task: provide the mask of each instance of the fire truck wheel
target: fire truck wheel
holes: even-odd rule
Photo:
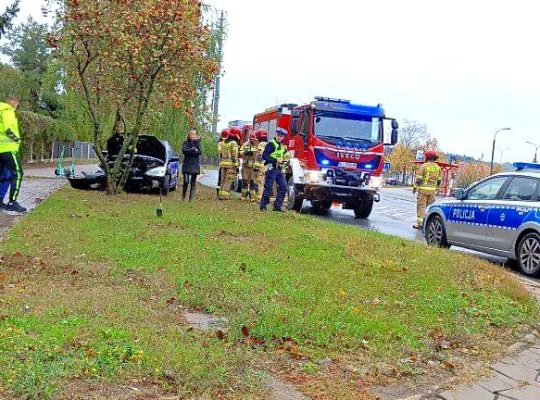
[[[287,201],[287,205],[288,209],[298,212],[301,210],[303,203],[302,186],[294,183],[292,175],[288,182]]]
[[[354,210],[355,218],[360,219],[367,219],[370,215],[372,211],[374,202],[373,196],[364,196],[359,199],[357,203],[354,207]]]
[[[316,214],[325,214],[331,208],[332,204],[332,202],[328,201],[312,201],[312,205],[313,211]]]

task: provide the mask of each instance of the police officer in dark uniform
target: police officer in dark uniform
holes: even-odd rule
[[[281,128],[277,128],[275,137],[265,147],[262,157],[265,163],[266,169],[266,175],[264,185],[264,190],[260,206],[262,212],[267,211],[267,207],[270,201],[270,197],[272,193],[274,182],[277,184],[278,190],[277,196],[273,207],[273,211],[284,212],[282,208],[284,199],[287,191],[287,184],[283,170],[286,166],[287,160],[287,147],[282,143],[287,133],[286,129]]]

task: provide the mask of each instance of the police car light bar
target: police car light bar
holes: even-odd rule
[[[320,96],[316,96],[315,99],[315,100],[324,102],[328,102],[345,103],[351,103],[351,100],[341,99],[325,97]]]
[[[536,170],[540,171],[540,164],[536,163],[519,162],[515,162],[514,164],[513,162],[513,166],[517,171],[526,170],[524,169],[531,170]]]

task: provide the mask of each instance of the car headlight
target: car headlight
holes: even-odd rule
[[[160,167],[152,168],[145,173],[145,175],[152,177],[164,177],[166,173],[166,168],[163,166]]]
[[[318,171],[306,171],[304,175],[304,179],[307,183],[316,184],[322,183],[326,182],[326,175],[324,172]]]
[[[383,178],[380,176],[371,176],[370,180],[369,181],[370,185],[377,190],[381,188],[382,188],[383,182]]]

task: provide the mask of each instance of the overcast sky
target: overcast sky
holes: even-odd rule
[[[221,126],[234,119],[252,119],[254,114],[279,103],[308,102],[316,95],[351,99],[355,103],[384,105],[388,116],[419,121],[426,124],[432,136],[437,138],[443,150],[490,159],[493,132],[498,128],[511,127],[512,131],[500,133],[497,141],[496,162],[500,157],[500,150],[505,148],[504,161],[531,160],[535,149],[525,141],[540,142],[540,128],[537,120],[540,113],[540,61],[538,42],[540,36],[539,9],[534,0],[459,0],[447,1],[421,0],[340,0],[326,1],[304,0],[206,0],[212,5],[227,12],[228,36],[225,46],[221,107]],[[22,0],[22,18],[29,14],[40,16],[40,0]],[[0,0],[0,5],[6,4],[8,0]]]

